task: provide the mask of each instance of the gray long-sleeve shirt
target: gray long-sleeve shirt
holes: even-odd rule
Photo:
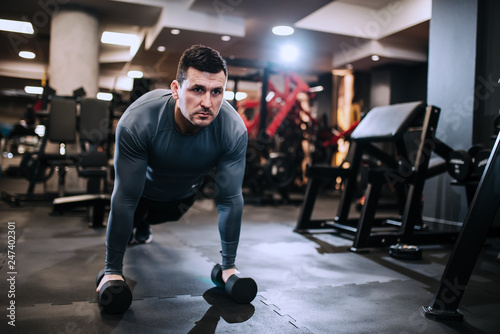
[[[243,206],[242,185],[245,167],[247,140],[246,128],[240,116],[225,100],[218,114],[212,123],[194,135],[183,135],[177,131],[174,121],[175,100],[168,90],[155,90],[144,95],[132,104],[121,117],[116,130],[116,144],[114,161],[115,169],[115,180],[107,231],[106,274],[122,274],[123,257],[133,228],[133,217],[138,202],[141,197],[157,201],[167,201],[181,199],[191,196],[197,192],[205,177],[215,166],[216,198],[219,215],[218,223],[222,250],[222,268],[227,269],[234,267],[239,238]]]

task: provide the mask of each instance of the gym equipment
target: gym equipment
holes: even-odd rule
[[[396,245],[391,245],[389,248],[389,255],[395,258],[409,260],[418,260],[422,258],[422,249],[418,246],[414,245],[402,244],[394,244]]]
[[[272,187],[277,188],[283,188],[288,186],[292,184],[295,178],[296,174],[295,166],[294,162],[292,158],[282,153],[270,153],[268,158],[262,167],[265,176],[267,181]]]
[[[124,276],[124,281],[118,280],[111,280],[104,283],[100,290],[98,294],[98,302],[100,306],[102,306],[103,310],[111,314],[119,314],[125,312],[130,306],[132,302],[132,294],[130,289],[125,280]],[[96,277],[96,288],[100,283],[105,274],[105,270],[103,268]]]
[[[28,152],[23,154],[19,168],[20,174],[25,178],[30,181],[38,183],[40,182],[44,182],[51,178],[54,173],[55,169],[53,165],[49,165],[39,166],[38,154],[34,153],[30,153]],[[39,171],[40,167],[44,169],[43,171]]]
[[[473,168],[473,172],[480,178],[483,174],[488,161],[489,157],[491,154],[491,150],[489,149],[480,149],[476,154],[474,159]]]
[[[454,178],[459,181],[463,181],[469,178],[472,171],[473,165],[471,156],[466,151],[462,150],[458,150],[450,153],[448,163],[448,171],[450,175]]]
[[[236,302],[240,304],[244,304],[249,303],[256,297],[258,289],[256,282],[252,278],[240,277],[234,274],[230,276],[226,283],[223,282],[222,275],[222,268],[220,264],[216,264],[213,268],[211,274],[211,279],[214,284],[219,287],[223,287],[228,295]]]
[[[485,148],[480,144],[476,144],[469,147],[468,151],[458,150],[450,152],[448,163],[448,172],[454,179],[460,182],[471,180],[477,180],[482,176],[486,163],[491,152],[491,150]]]
[[[351,251],[360,252],[365,248],[389,245],[399,243],[436,243],[453,242],[459,231],[431,231],[422,222],[421,212],[423,188],[426,179],[446,171],[448,158],[451,148],[438,140],[434,136],[441,110],[434,106],[428,106],[422,102],[412,102],[374,108],[363,118],[351,135],[351,160],[348,168],[317,165],[309,166],[307,170],[309,181],[305,199],[294,232],[306,234],[313,230],[327,229],[342,236],[353,235],[354,239]],[[323,182],[342,178],[344,186],[336,218],[331,219],[311,219],[316,198]],[[369,156],[379,162],[378,166],[368,168],[364,204],[359,218],[349,219],[350,210],[358,191],[358,176],[363,156]],[[396,217],[375,217],[381,190],[385,184],[397,194],[400,215]],[[381,149],[381,145],[389,145],[397,154],[391,155]],[[431,161],[430,156],[434,151],[439,157]],[[407,142],[413,143],[413,149]]]
[[[108,158],[105,151],[99,149],[107,142],[110,129],[109,114],[109,106],[108,102],[92,98],[82,98],[80,104],[79,135],[81,149],[81,153],[76,156],[76,167],[79,176],[87,179],[87,190],[85,195],[68,196],[55,198],[53,201],[53,211],[60,212],[72,209],[76,207],[85,207],[89,208],[91,220],[91,227],[102,227],[106,208],[110,203],[110,194],[103,192],[108,171]]]
[[[500,207],[500,184],[498,176],[500,171],[500,136],[497,136],[492,152],[489,158],[471,205],[463,223],[457,240],[445,268],[435,295],[430,305],[423,306],[422,310],[425,316],[431,318],[439,320],[463,320],[463,315],[457,310],[486,238]]]
[[[22,173],[29,181],[27,193],[10,196],[5,196],[2,198],[17,198],[11,203],[16,205],[22,201],[43,200],[51,200],[55,197],[64,195],[65,191],[65,179],[66,173],[69,167],[75,166],[76,162],[75,157],[65,152],[65,145],[76,142],[77,107],[75,99],[64,97],[53,97],[50,103],[50,110],[47,121],[43,123],[46,125],[46,130],[39,147],[38,151],[27,155],[23,158],[20,168]],[[46,193],[40,194],[34,194],[36,183],[45,182],[55,171],[57,172],[58,180],[58,189],[57,194]],[[46,152],[46,146],[48,142],[57,143],[60,149],[58,153],[50,153]]]
[[[272,196],[266,196],[265,190],[277,191],[282,198],[281,203],[291,203],[289,194],[295,184],[304,184],[302,163],[306,158],[313,159],[325,148],[321,145],[316,145],[318,141],[318,122],[303,106],[301,100],[304,96],[309,94],[310,87],[296,74],[289,72],[274,71],[266,67],[261,79],[262,85],[261,101],[241,101],[236,105],[246,126],[249,136],[244,183],[244,188],[250,190],[250,194],[245,194],[246,201],[256,203],[276,203]],[[279,74],[283,82],[283,87],[277,88],[270,79],[270,74]],[[314,146],[315,149],[308,149]]]

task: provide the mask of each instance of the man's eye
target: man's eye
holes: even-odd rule
[[[216,95],[217,95],[221,94],[221,90],[213,90],[213,94]]]
[[[192,91],[196,92],[200,92],[203,90],[201,88],[197,87],[192,89],[194,90]]]

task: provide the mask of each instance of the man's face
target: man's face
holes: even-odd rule
[[[223,101],[226,79],[223,71],[216,73],[202,72],[190,67],[187,72],[187,78],[182,82],[182,87],[176,79],[171,84],[172,95],[177,101],[177,105],[185,119],[189,121],[193,126],[199,128],[207,126],[216,118]]]

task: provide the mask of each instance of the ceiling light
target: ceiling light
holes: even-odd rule
[[[265,99],[267,101],[265,102],[270,102],[275,95],[275,92],[274,91],[270,91],[267,95]]]
[[[233,100],[234,98],[234,92],[230,91],[225,91],[224,94],[224,99],[227,100]]]
[[[142,71],[132,70],[134,71],[129,71],[127,74],[128,77],[133,78],[141,78],[143,77],[143,73]]]
[[[30,22],[20,21],[10,20],[4,19],[0,19],[0,30],[27,34],[34,34],[34,30],[32,25]]]
[[[162,52],[164,52],[166,49],[166,47],[164,46],[158,46],[157,51]]]
[[[25,86],[24,90],[25,90],[26,93],[31,94],[43,94],[43,87],[31,86]]]
[[[298,49],[294,45],[288,44],[289,45],[284,45],[281,49],[281,59],[286,62],[292,62],[296,60],[298,56]]]
[[[375,62],[380,60],[380,57],[377,55],[372,55],[371,58],[371,60]]]
[[[223,35],[225,36],[221,36],[221,40],[224,41],[230,41],[231,37],[227,35]]]
[[[248,94],[245,92],[237,92],[236,95],[236,100],[239,101],[244,99],[247,98]]]
[[[324,87],[320,85],[319,86],[311,87],[309,90],[309,92],[313,93],[314,92],[320,92],[324,90]]]
[[[113,95],[112,93],[104,92],[98,92],[97,95],[97,99],[107,101],[111,101],[113,99]]]
[[[134,80],[131,78],[121,76],[123,77],[119,77],[116,81],[115,88],[117,90],[129,91],[132,91],[134,84]]]
[[[35,53],[34,53],[30,51],[21,51],[20,50],[19,55],[21,58],[30,59],[34,59],[36,57]]]
[[[290,35],[294,33],[294,29],[292,27],[288,26],[274,26],[276,27],[272,28],[272,32],[276,35],[282,36],[286,36]]]
[[[139,37],[133,34],[104,31],[101,38],[101,42],[106,44],[110,44],[126,46],[136,46],[139,42]]]
[[[224,99],[230,101],[234,99],[235,95],[233,91],[225,91],[224,94]],[[236,100],[239,101],[244,99],[247,98],[248,94],[245,92],[237,92],[236,95]]]
[[[180,30],[178,29],[172,29],[171,32],[171,34],[175,35],[179,35],[180,34]]]

